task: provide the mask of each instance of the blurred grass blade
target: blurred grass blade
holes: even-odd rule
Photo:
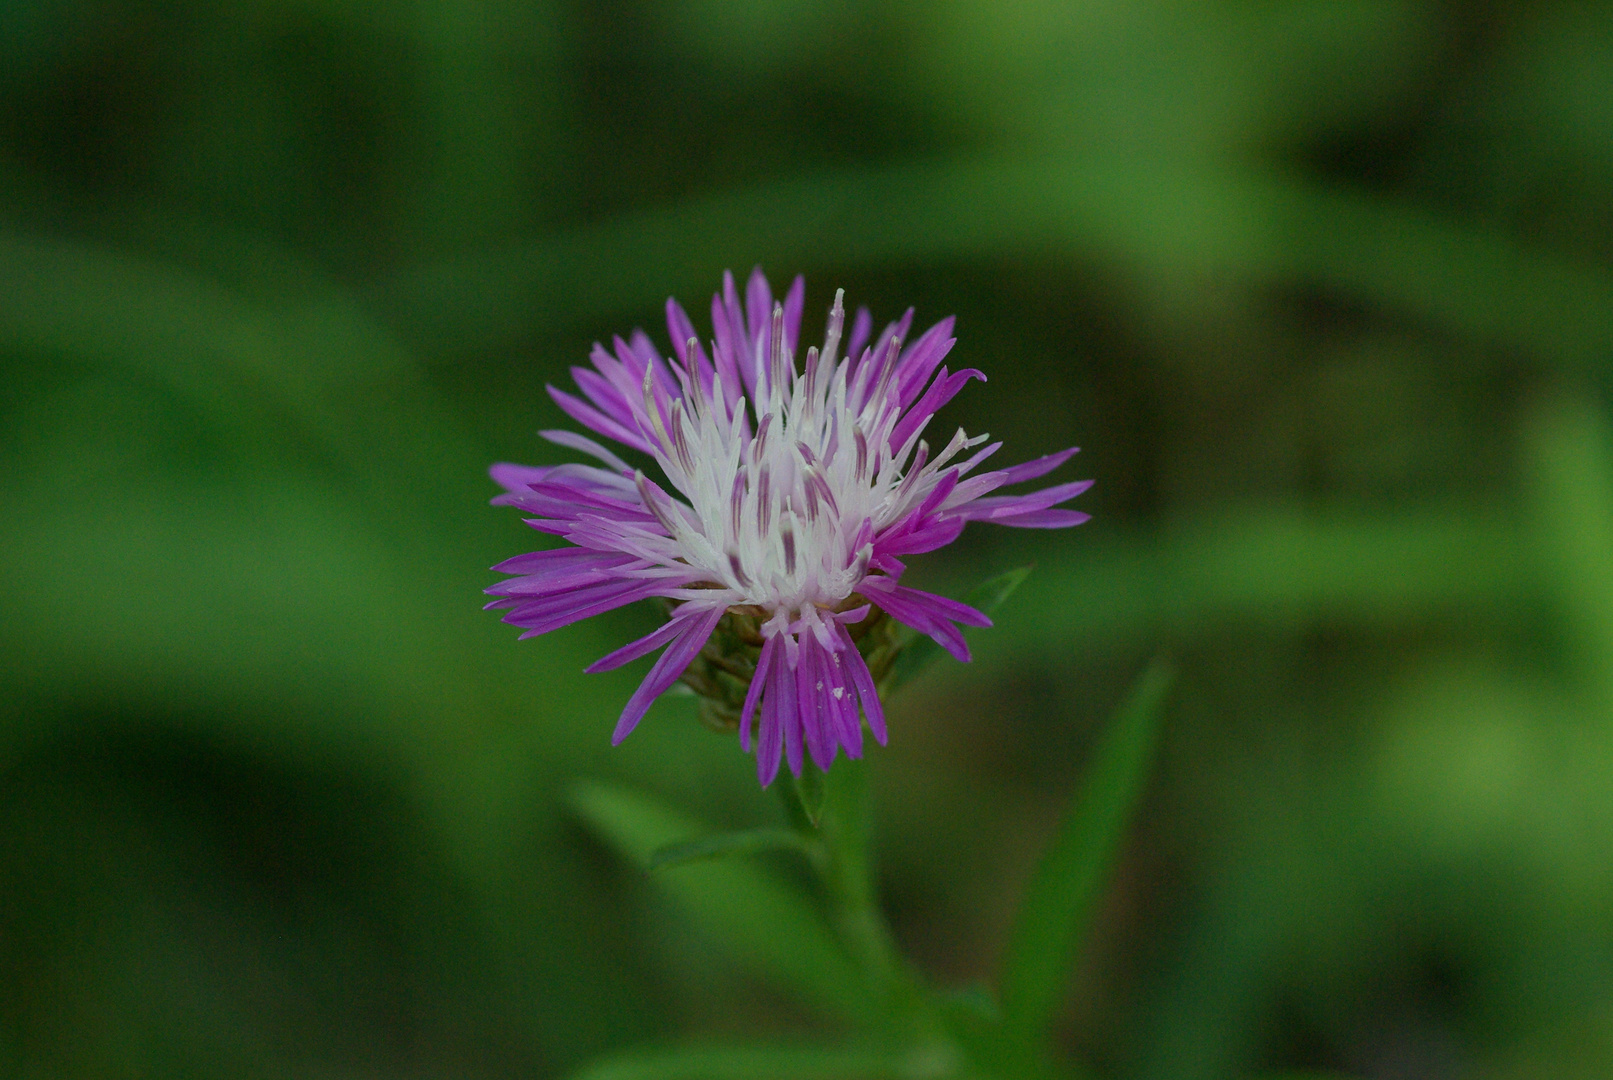
[[[1106,648],[1145,648],[1164,634],[1179,638],[1213,636],[1231,620],[1291,633],[1319,617],[1380,633],[1429,614],[1512,625],[1519,611],[1536,611],[1549,598],[1526,534],[1495,509],[1438,506],[1391,513],[1316,511],[1273,503],[1263,508],[1202,514],[1161,530],[1116,531],[1084,538],[1078,557],[1050,548],[1038,562],[1036,587],[1015,604],[1014,617],[978,640],[978,658],[1035,655],[1052,658],[1099,642]]]
[[[777,850],[795,850],[815,859],[819,854],[805,837],[789,829],[761,827],[753,829],[712,834],[696,840],[669,844],[656,849],[650,857],[648,869],[657,871],[709,859],[748,855]]]
[[[537,240],[514,241],[440,263],[422,264],[373,286],[370,299],[425,349],[496,348],[539,334],[563,321],[647,307],[670,293],[689,299],[711,289],[709,267],[732,264],[736,248],[728,223],[754,219],[780,223],[765,239],[747,239],[745,259],[776,265],[877,265],[1030,250],[1109,258],[1147,279],[1191,273],[1242,281],[1258,290],[1283,281],[1311,281],[1372,304],[1427,320],[1476,341],[1497,343],[1575,366],[1601,368],[1613,352],[1613,279],[1601,265],[1430,212],[1418,203],[1304,179],[1287,170],[1220,165],[1165,156],[1083,152],[1079,158],[980,158],[888,167],[827,170],[702,198],[669,208],[628,214]],[[644,251],[678,253],[675,259],[645,259]]]
[[[901,1054],[887,1050],[772,1046],[738,1047],[696,1046],[637,1051],[614,1055],[595,1062],[572,1075],[571,1080],[783,1080],[920,1080],[925,1077],[949,1075],[951,1063],[944,1054],[919,1051]]]
[[[1175,676],[1172,666],[1161,657],[1146,668],[1100,742],[1081,790],[1050,850],[1044,855],[1021,907],[1004,963],[1003,1000],[1005,1031],[1012,1043],[1040,1038],[1057,1006],[1100,891],[1108,877],[1153,759],[1165,700]]]
[[[1604,410],[1589,397],[1566,397],[1538,405],[1526,426],[1524,447],[1533,502],[1531,519],[1536,525],[1536,544],[1550,597],[1564,625],[1566,653],[1576,677],[1604,716],[1613,716],[1613,429]]]
[[[888,696],[915,678],[942,654],[941,647],[930,637],[904,629],[905,644],[879,687],[883,696]],[[964,598],[964,602],[989,616],[1018,589],[1031,572],[1031,567],[1025,566],[992,577],[975,586]]]
[[[856,968],[823,919],[802,896],[753,863],[723,860],[691,863],[674,873],[658,875],[656,881],[719,940],[729,942],[739,956],[792,988],[821,1009],[856,1019],[865,1019],[874,1013],[869,980]],[[571,804],[585,821],[634,864],[648,869],[655,852],[709,831],[701,823],[642,794],[598,782],[584,782],[571,789]]]

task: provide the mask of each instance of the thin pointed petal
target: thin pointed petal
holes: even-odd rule
[[[742,749],[750,751],[751,722],[766,683],[777,647],[777,636],[767,638],[762,646],[741,713],[740,722],[740,738]]]
[[[628,702],[612,735],[612,745],[619,744],[632,731],[654,700],[680,677],[709,638],[724,612],[723,607],[714,607],[707,612],[690,618],[679,636],[667,647]]]
[[[792,283],[783,302],[785,341],[786,346],[792,354],[798,352],[799,332],[804,307],[805,289],[804,276],[798,275]]]
[[[887,734],[882,705],[870,671],[846,631],[842,629],[847,647],[842,652],[870,729],[881,746],[886,744]]]
[[[675,617],[653,632],[601,658],[585,668],[585,673],[593,674],[612,670],[645,655],[666,643],[687,629],[687,619],[680,619]]]

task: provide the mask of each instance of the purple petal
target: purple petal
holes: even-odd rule
[[[548,534],[562,536],[568,538],[573,526],[570,522],[556,522],[545,519],[533,518],[523,519],[523,523],[535,529]]]
[[[852,361],[852,367],[848,374],[854,377],[856,373],[856,364],[869,340],[872,327],[872,317],[868,307],[859,307],[855,312],[850,333],[845,350],[845,356]]]
[[[713,296],[711,311],[714,335],[715,361],[725,387],[725,394],[732,406],[742,394],[750,389],[750,379],[754,372],[741,355],[745,349],[746,334],[732,274],[725,270],[722,293]]]
[[[589,429],[623,444],[650,454],[652,449],[648,441],[635,431],[630,430],[579,399],[550,385],[547,389],[552,399],[572,418]]]
[[[622,364],[606,354],[596,344],[594,359],[597,371],[575,365],[570,369],[574,381],[585,397],[604,414],[630,430],[636,430],[638,413],[642,398],[642,380],[635,381],[623,368]]]
[[[968,662],[970,655],[965,640],[953,621],[979,626],[991,626],[989,618],[969,606],[932,594],[900,586],[874,584],[882,579],[871,578],[862,583],[861,590],[868,599],[899,621],[929,636],[960,661]]]
[[[889,553],[883,553],[876,550],[869,563],[871,569],[881,571],[893,578],[899,577],[906,569],[901,560]]]
[[[840,635],[836,633],[836,643],[840,648],[824,651],[826,677],[824,702],[828,708],[837,740],[850,758],[862,757],[861,721],[857,706],[857,693],[848,683],[848,674],[843,656],[844,649]]]
[[[535,467],[506,463],[497,463],[489,468],[490,475],[494,481],[511,493],[523,493],[528,490],[531,483],[540,481],[551,471],[552,467]]]
[[[652,517],[663,526],[681,521],[689,523],[692,528],[699,529],[699,524],[692,511],[684,504],[675,499],[652,480],[640,472],[635,474],[635,482],[639,489],[639,495]]]
[[[911,436],[922,428],[937,411],[955,396],[970,379],[978,378],[984,381],[986,377],[976,369],[965,369],[950,375],[943,366],[940,373],[920,400],[905,414],[892,431],[888,445],[894,452],[903,447]]]
[[[797,711],[805,743],[814,764],[821,770],[827,770],[833,761],[835,742],[825,723],[823,693],[821,689],[824,679],[820,664],[821,647],[811,633],[801,633],[800,638],[800,653],[796,675]]]
[[[598,372],[597,376],[573,368],[578,385],[588,392],[591,387],[596,388],[603,400],[596,402],[602,410],[613,416],[626,426],[636,427],[649,418],[644,406],[644,365],[618,335],[611,341],[616,354],[613,358],[597,345],[592,358]]]
[[[584,511],[595,516],[601,516],[617,524],[641,523],[648,527],[650,520],[625,511],[611,508],[592,505],[581,497],[566,499],[551,493],[529,492],[523,495],[507,494],[493,499],[493,505],[510,505],[545,519],[552,519],[559,522],[576,522]]]
[[[905,344],[915,311],[911,306],[900,319],[887,325],[881,333],[873,348],[873,356],[876,362],[882,362],[889,344],[893,337],[899,337]]]
[[[749,685],[740,720],[740,738],[742,750],[750,751],[750,738],[751,720],[763,691],[777,645],[778,639],[774,636],[766,639],[763,645]],[[777,755],[775,751],[774,768],[777,764]],[[763,780],[764,788],[767,782]]]
[[[777,775],[780,765],[783,746],[783,716],[774,703],[779,693],[777,668],[786,666],[775,655],[772,667],[767,674],[768,680],[762,704],[756,754],[758,766],[758,778],[762,787],[768,787]],[[769,643],[777,643],[778,637],[769,638]]]
[[[1004,477],[1003,484],[1013,484],[1040,477],[1057,468],[1079,451],[1079,447],[1073,447],[1001,470]]]
[[[629,342],[633,354],[639,361],[638,370],[641,383],[645,368],[653,371],[653,385],[660,388],[669,397],[676,398],[680,392],[680,387],[671,369],[665,359],[649,337],[642,329],[634,329]]]
[[[652,419],[644,409],[644,381],[646,371],[650,372],[650,397],[664,428],[671,427],[671,403],[681,395],[681,387],[662,356],[642,330],[634,330],[630,343],[624,344],[619,336],[613,340],[618,350],[631,358],[630,369],[635,375],[635,394],[626,398],[634,406],[635,414],[642,416],[641,423]],[[653,423],[643,424],[649,433],[655,430]]]
[[[484,590],[488,595],[535,599],[597,585],[607,581],[624,581],[624,577],[614,565],[571,565],[500,582]]]
[[[916,520],[922,520],[935,511],[954,491],[960,479],[958,471],[954,468],[945,472],[911,516]]]
[[[989,617],[971,606],[946,597],[916,589],[897,585],[892,591],[909,601],[924,605],[942,617],[971,626],[982,627],[989,627],[993,625]]]
[[[554,517],[576,517],[584,506],[603,512],[616,519],[641,522],[655,521],[655,516],[640,503],[600,493],[599,489],[584,482],[567,482],[567,478],[556,478],[552,473],[550,477],[530,485],[534,495],[551,502],[559,510],[548,514]],[[537,505],[534,500],[516,505]]]
[[[585,669],[585,673],[592,674],[613,670],[658,648],[686,629],[687,620],[694,617],[700,612],[690,610],[688,605],[683,605],[673,617],[655,631],[599,659]]]
[[[703,348],[687,314],[675,299],[669,298],[666,306],[667,322],[675,354],[696,376],[699,391],[709,400],[713,395],[714,369]],[[691,351],[689,344],[692,340],[694,344]]]
[[[614,552],[603,552],[568,546],[527,553],[513,557],[490,568],[494,572],[512,574],[528,574],[580,563],[584,564],[606,566],[624,566],[634,562],[633,557]]]
[[[805,284],[803,275],[797,275],[790,287],[783,302],[785,344],[792,354],[797,350],[800,326],[804,305],[804,294]]]
[[[544,528],[544,531],[557,531],[572,543],[595,550],[628,553],[651,563],[664,566],[677,559],[680,552],[677,543],[660,532],[651,533],[619,520],[607,519],[592,513],[582,513],[575,520],[557,529]]]
[[[843,625],[853,625],[862,621],[869,613],[872,605],[864,604],[857,607],[835,613],[833,617],[835,621]]]
[[[881,745],[885,745],[887,740],[886,726],[881,703],[869,669],[846,630],[842,627],[841,634],[845,644],[842,654],[861,703],[863,712],[876,739]]]
[[[990,523],[1023,528],[1059,528],[1070,527],[1082,524],[1090,520],[1090,515],[1081,512],[1063,509],[1048,509],[1011,517],[990,519]]]
[[[955,342],[951,335],[955,320],[949,316],[927,330],[921,337],[905,350],[899,362],[896,384],[896,395],[898,402],[910,402],[951,349]]]
[[[999,440],[988,444],[977,451],[967,459],[955,467],[961,476],[966,476],[982,462],[994,454],[1002,447],[1003,443]]]
[[[778,658],[773,666],[772,679],[763,702],[764,723],[769,710],[773,711],[775,721],[783,738],[785,756],[791,771],[799,777],[803,763],[801,729],[797,713],[796,688],[796,673],[783,658]]]
[[[724,607],[716,606],[703,613],[689,618],[677,639],[667,647],[628,702],[612,735],[612,745],[618,744],[632,731],[654,700],[680,677],[707,641],[725,611]]]
[[[994,521],[1006,518],[1017,517],[1067,501],[1083,493],[1092,486],[1093,480],[1082,480],[1058,485],[1022,495],[989,497],[978,499],[957,509],[959,515],[969,520],[987,520]]]
[[[611,380],[623,391],[625,399],[631,402],[641,398],[645,371],[650,365],[650,358],[637,350],[619,335],[612,335],[612,349],[621,366],[621,372]],[[629,388],[640,392],[635,396],[629,392]]]
[[[631,468],[615,454],[595,441],[575,432],[563,429],[539,430],[539,435],[552,443],[589,454],[604,463],[617,472],[631,473]]]
[[[668,297],[665,308],[668,329],[675,355],[687,366],[690,362],[686,350],[688,341],[692,338],[698,342],[698,336],[688,315],[675,298]]]
[[[945,546],[956,540],[961,533],[968,519],[956,516],[944,516],[919,524],[915,523],[912,527],[903,527],[875,541],[875,556],[925,553]]]
[[[761,371],[767,371],[770,360],[770,343],[773,300],[769,284],[761,269],[757,265],[748,281],[746,292],[746,310],[748,334],[745,339],[753,364],[759,356]]]
[[[503,618],[506,623],[526,628],[521,640],[541,635],[580,620],[660,594],[671,586],[662,581],[634,579],[581,589],[558,597],[528,601],[510,609]]]

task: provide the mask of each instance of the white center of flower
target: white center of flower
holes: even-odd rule
[[[902,343],[893,337],[881,355],[866,353],[859,364],[837,357],[844,319],[843,290],[837,292],[822,350],[809,347],[801,373],[785,341],[782,305],[774,305],[769,351],[759,339],[746,351],[756,364],[770,354],[772,371],[757,371],[752,394],[738,402],[725,401],[723,379],[716,378],[709,398],[682,367],[672,364],[685,390],[665,411],[655,403],[646,371],[646,409],[655,424],[656,456],[671,483],[689,502],[668,500],[640,480],[640,494],[681,547],[685,561],[708,572],[712,582],[736,592],[739,604],[752,604],[780,614],[810,605],[833,609],[854,592],[866,573],[875,535],[918,505],[934,489],[943,468],[958,452],[987,438],[968,439],[961,429],[932,462],[918,426],[893,453],[889,440],[902,412],[893,384]]]

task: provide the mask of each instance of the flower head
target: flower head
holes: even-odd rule
[[[596,458],[600,465],[494,466],[490,472],[508,492],[492,501],[529,512],[528,525],[568,540],[570,545],[518,556],[493,568],[516,576],[487,590],[506,620],[534,636],[638,600],[659,597],[674,605],[663,627],[595,662],[587,671],[605,671],[666,647],[623,711],[612,741],[624,739],[655,699],[686,673],[704,649],[744,691],[736,720],[743,748],[755,747],[761,784],[772,783],[782,756],[799,775],[805,755],[826,769],[839,751],[861,756],[863,716],[882,745],[887,734],[875,680],[856,642],[870,621],[883,615],[930,636],[960,660],[970,659],[959,625],[991,625],[975,608],[900,584],[904,557],[946,546],[972,519],[1042,529],[1080,524],[1088,515],[1056,507],[1091,486],[1087,480],[1008,497],[990,492],[1049,473],[1076,452],[1074,448],[1003,470],[977,471],[1001,445],[957,431],[937,452],[922,436],[932,416],[980,371],[942,366],[954,342],[950,317],[908,343],[911,309],[872,341],[868,310],[858,310],[841,354],[846,315],[837,291],[823,345],[796,359],[805,283],[798,277],[781,303],[758,268],[748,283],[743,307],[730,273],[712,304],[713,339],[708,353],[680,305],[668,300],[667,319],[676,359],[665,358],[642,331],[614,340],[614,355],[595,344],[591,368],[572,368],[581,397],[549,387],[558,405],[583,427],[654,459],[666,486],[592,439],[571,431],[542,431],[547,440]],[[749,643],[749,655],[715,655],[714,635],[727,617],[724,639]]]

